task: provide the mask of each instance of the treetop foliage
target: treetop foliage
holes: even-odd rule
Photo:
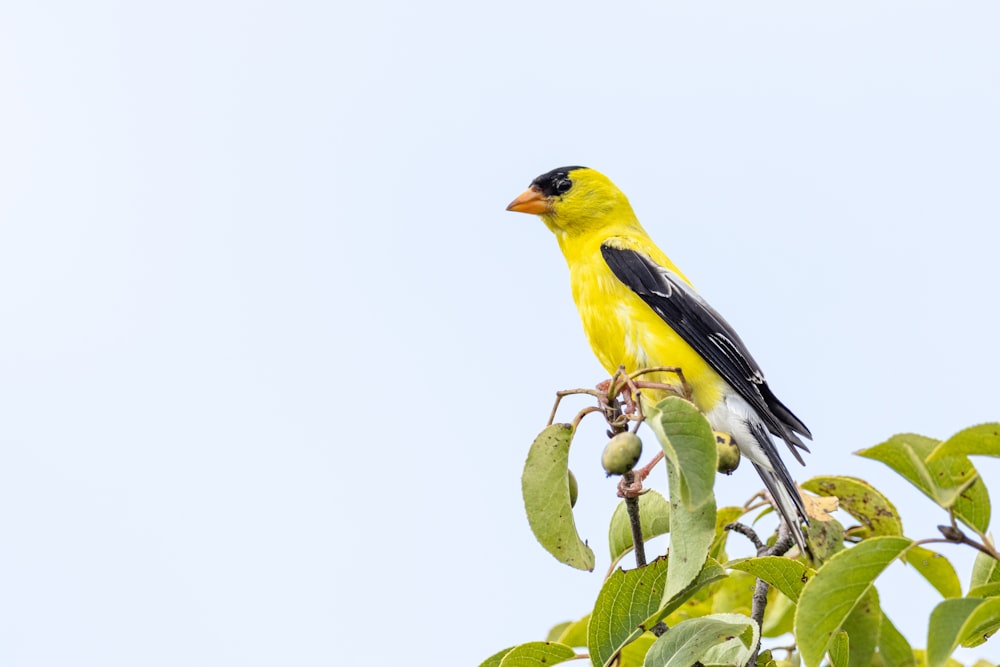
[[[587,660],[595,667],[709,667],[714,665],[772,667],[952,667],[960,664],[950,657],[959,646],[981,646],[1000,626],[1000,554],[987,534],[991,513],[989,492],[969,456],[1000,456],[1000,423],[970,427],[943,441],[915,434],[900,434],[855,454],[883,463],[923,493],[941,514],[940,536],[907,537],[897,507],[870,482],[850,476],[816,476],[800,485],[810,520],[806,529],[808,552],[796,548],[783,523],[771,536],[757,536],[755,519],[771,511],[770,498],[760,493],[741,507],[717,507],[714,492],[717,470],[732,471],[725,435],[716,433],[695,406],[682,397],[670,396],[632,418],[616,398],[628,381],[616,385],[614,377],[606,394],[580,390],[598,397],[599,409],[587,408],[571,423],[552,423],[541,432],[530,447],[521,482],[529,526],[544,549],[561,562],[584,571],[596,568],[595,552],[578,535],[572,512],[576,488],[568,468],[569,453],[581,417],[602,411],[614,435],[645,422],[654,434],[668,470],[667,494],[641,487],[647,470],[625,472],[618,493],[624,498],[610,518],[608,545],[611,565],[592,608],[575,621],[555,625],[545,639],[505,649],[484,660],[480,667],[545,667],[571,660]],[[942,597],[931,609],[926,649],[913,648],[881,609],[876,580],[895,561],[904,562]],[[927,546],[940,543],[956,544],[979,551],[971,573],[961,578],[947,558]],[[725,549],[734,531],[753,542],[756,557],[729,559]],[[645,542],[669,534],[668,552],[646,563]],[[845,527],[830,513],[838,509],[857,523]],[[761,640],[780,640],[780,648],[762,649]],[[631,554],[636,559],[633,569],[620,567]]]

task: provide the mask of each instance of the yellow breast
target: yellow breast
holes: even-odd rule
[[[605,370],[612,374],[622,365],[629,372],[652,366],[680,367],[699,408],[706,412],[720,400],[725,382],[693,348],[689,345],[646,304],[610,271],[597,244],[589,253],[582,247],[574,249],[572,260],[567,254],[574,299],[580,314],[590,345]],[[644,375],[642,379],[675,385],[679,384],[676,375],[667,373]],[[665,394],[646,391],[647,398],[657,400]],[[674,268],[665,257],[656,257],[655,261]]]

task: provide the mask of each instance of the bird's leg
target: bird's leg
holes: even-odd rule
[[[635,405],[633,397],[634,388],[624,366],[620,366],[610,379],[600,382],[596,387],[599,394],[598,398],[599,402],[605,410],[607,420],[614,432],[620,432],[627,429],[627,422],[635,412]],[[620,395],[626,407],[622,410],[622,401],[618,399]]]
[[[690,401],[692,400],[692,392],[680,367],[659,366],[640,369],[629,376],[631,380],[635,381],[641,376],[650,373],[658,372],[669,373],[676,375],[680,383],[682,397]],[[635,382],[636,386],[640,388],[652,388],[661,389],[677,393],[677,389],[676,385],[667,383],[645,382]]]
[[[662,449],[653,458],[649,463],[642,467],[632,471],[632,476],[627,484],[624,476],[618,486],[618,495],[623,498],[636,497],[644,493],[643,486],[644,481],[655,467],[664,457]]]
[[[625,405],[623,413],[640,422],[644,420],[641,407],[641,388],[665,388],[669,390],[676,391],[669,386],[656,383],[637,382],[634,378],[647,371],[644,369],[632,374],[627,374],[624,366],[620,366],[612,380],[617,382],[610,385],[608,390],[620,394]]]

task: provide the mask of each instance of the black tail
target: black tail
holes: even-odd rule
[[[802,499],[794,483],[790,484],[783,480],[781,475],[763,468],[754,462],[753,464],[771,497],[775,508],[790,531],[792,537],[796,544],[803,553],[810,553],[802,529],[802,523],[809,524]],[[788,471],[783,471],[786,477]]]

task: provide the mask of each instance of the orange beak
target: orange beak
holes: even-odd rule
[[[551,211],[551,206],[549,200],[541,192],[537,187],[533,186],[512,201],[506,210],[511,211],[540,215]]]

